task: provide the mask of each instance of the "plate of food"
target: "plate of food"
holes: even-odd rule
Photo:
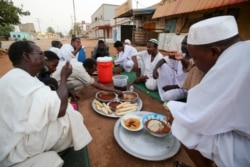
[[[142,108],[142,100],[139,98],[136,99],[138,100],[131,102],[124,102],[120,101],[112,100],[108,102],[103,102],[96,99],[95,98],[92,102],[92,106],[93,110],[99,114],[109,117],[116,118],[118,118],[128,113],[132,113],[140,111]],[[118,102],[115,107],[110,104],[114,104],[111,102]]]
[[[130,131],[124,128],[121,123],[123,116],[116,121],[113,132],[114,134],[115,139],[122,149],[131,155],[144,160],[153,161],[159,161],[167,159],[172,157],[177,153],[180,148],[180,142],[171,134],[161,137],[157,137],[153,135],[150,134],[145,128],[145,126],[142,130],[136,131]],[[142,119],[147,115],[149,114],[153,114],[153,112],[145,111],[139,111],[141,112],[129,113],[124,116],[132,115],[136,115]]]

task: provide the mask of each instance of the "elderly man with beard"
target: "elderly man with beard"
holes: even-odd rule
[[[244,41],[240,38],[236,21],[233,16],[219,16],[198,22],[190,27],[187,40],[189,53],[192,57],[196,66],[206,74],[199,84],[188,91],[187,103],[171,101],[167,104],[173,116],[172,134],[179,139],[187,148],[187,152],[197,166],[205,167],[210,166],[209,160],[214,161],[218,167],[246,167],[250,166],[250,161],[249,157],[250,151],[250,124],[249,119],[250,115],[249,108],[249,101],[250,91],[249,87],[250,79],[250,68],[249,64],[250,60],[250,41]]]
[[[57,91],[53,91],[36,77],[37,74],[45,63],[46,58],[40,48],[34,42],[28,41],[18,41],[11,44],[9,51],[9,57],[14,67],[0,79],[0,132],[0,146],[1,150],[0,155],[0,167],[12,166],[19,167],[40,166],[53,167],[62,166],[63,160],[59,157],[57,153],[73,146],[75,150],[79,150],[86,146],[92,139],[87,129],[83,123],[83,118],[81,114],[75,111],[71,105],[68,105],[68,93],[66,85],[66,80],[72,72],[72,67],[68,61],[61,71],[61,81]]]

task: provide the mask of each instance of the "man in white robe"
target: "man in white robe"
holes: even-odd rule
[[[130,72],[133,69],[134,63],[132,59],[132,57],[136,56],[137,54],[137,50],[132,46],[123,44],[121,41],[117,41],[114,43],[114,47],[117,49],[118,53],[118,58],[114,61],[115,65],[119,65],[123,67],[123,68],[126,72]]]
[[[178,100],[185,99],[187,95],[187,90],[183,89],[183,87],[182,86],[186,78],[187,74],[183,69],[185,69],[186,63],[186,59],[187,61],[189,57],[190,58],[187,53],[187,36],[182,40],[181,47],[181,52],[173,52],[166,56],[161,60],[158,62],[153,71],[153,76],[156,80],[157,78],[158,87],[158,91],[162,101],[167,102],[170,100]],[[184,55],[186,56],[185,61],[184,59]],[[181,57],[183,59],[178,59]]]
[[[186,73],[183,72],[182,67],[181,61],[170,59],[169,56],[166,56],[162,59],[164,59],[166,63],[163,64],[158,70],[158,72],[159,76],[157,81],[158,91],[162,101],[177,100],[185,98],[186,94],[186,92],[183,88],[182,90],[182,86],[186,77]],[[170,89],[166,91],[166,90],[162,89],[168,85],[169,86],[176,86],[176,88]]]
[[[96,71],[96,62],[95,60],[91,58],[87,58],[84,62],[84,63],[79,62],[74,59],[71,59],[70,62],[72,65],[72,71],[71,75],[67,78],[67,88],[71,93],[76,94],[80,92],[83,89],[90,85],[100,90],[111,91],[119,94],[122,92],[111,87],[109,87],[99,83],[92,77],[91,78],[91,74],[95,71]],[[59,84],[61,81],[61,72],[66,62],[67,61],[60,61],[58,65],[56,70],[53,74],[52,72],[52,77],[56,79]]]
[[[60,57],[60,61],[66,61],[71,59],[75,59],[77,60],[78,53],[81,48],[82,50],[82,46],[81,41],[79,37],[75,37],[71,39],[71,44],[63,44],[63,46],[59,49],[58,54],[59,59]]]
[[[83,118],[81,114],[73,109],[72,105],[68,105],[68,92],[66,88],[66,83],[67,77],[71,74],[72,70],[71,66],[68,61],[61,72],[62,79],[57,91],[52,91],[49,87],[45,85],[35,76],[45,64],[46,59],[40,48],[34,43],[30,41],[17,41],[12,44],[9,49],[9,57],[14,67],[1,78],[0,83],[0,132],[0,166],[5,167],[14,165],[19,167],[38,166],[52,166],[50,167],[62,166],[63,160],[56,154],[70,147],[74,147],[75,150],[79,150],[86,146],[92,139],[87,129],[83,123]]]
[[[250,41],[242,41],[238,34],[237,24],[233,16],[220,16],[198,22],[190,27],[188,38],[188,50],[193,59],[195,64],[205,75],[199,84],[190,90],[188,94],[187,103],[169,101],[168,106],[174,118],[172,126],[173,135],[177,137],[184,145],[190,149],[197,150],[205,157],[215,162],[218,167],[246,167],[250,166],[250,121],[249,102],[250,91],[249,87],[250,79],[250,68],[249,64],[250,60]],[[195,161],[203,158],[194,157],[190,156],[197,166],[204,166]]]
[[[153,78],[153,70],[158,62],[163,58],[163,56],[158,50],[158,40],[154,39],[150,39],[147,43],[147,50],[142,51],[138,52],[136,59],[132,59],[135,61],[135,68],[136,68],[140,69],[136,79],[134,82],[137,83],[144,82],[147,89],[152,90],[156,90],[157,88],[157,80]]]

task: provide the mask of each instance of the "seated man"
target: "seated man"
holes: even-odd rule
[[[115,65],[120,65],[126,72],[130,72],[132,69],[134,65],[134,63],[132,59],[133,56],[134,58],[137,54],[137,50],[133,47],[129,45],[125,44],[127,45],[124,44],[120,41],[116,41],[114,44],[114,46],[118,52],[118,58],[114,61],[115,63]]]
[[[72,59],[77,59],[77,55],[80,49],[81,51],[82,47],[81,41],[79,37],[73,37],[71,40],[71,44],[63,44],[63,45],[60,49],[58,53],[58,55],[60,59],[60,61],[66,61]]]
[[[62,166],[63,162],[57,153],[73,146],[75,150],[79,150],[86,146],[92,139],[87,129],[83,123],[83,118],[81,114],[75,111],[71,105],[68,105],[68,92],[66,86],[66,80],[72,71],[72,67],[68,61],[61,70],[61,81],[57,91],[51,91],[49,87],[45,85],[37,79],[36,75],[45,64],[46,59],[40,48],[33,41],[18,41],[11,44],[9,48],[9,57],[14,67],[0,79],[0,132],[0,146],[1,150],[0,157],[0,166],[26,166],[24,167],[38,166],[55,167]]]
[[[58,86],[58,85],[57,81],[53,78],[52,79],[51,74],[55,71],[57,66],[59,62],[59,57],[54,52],[50,51],[45,51],[44,54],[46,58],[46,63],[45,65],[38,74],[37,76],[39,80],[45,83],[45,85],[49,85],[52,90],[57,90]]]
[[[147,43],[147,50],[138,52],[138,54],[137,56],[133,58],[134,63],[135,61],[133,71],[135,71],[137,73],[137,77],[134,83],[138,83],[142,82],[145,83],[146,88],[150,90],[156,90],[157,88],[157,80],[153,78],[153,70],[156,65],[160,59],[161,60],[163,58],[162,54],[158,51],[158,40],[154,39],[150,39]]]
[[[162,101],[177,100],[185,99],[187,95],[187,89],[183,89],[183,83],[186,77],[186,73],[183,72],[184,69],[187,73],[187,70],[188,66],[190,58],[190,57],[187,51],[187,36],[183,38],[181,49],[182,49],[182,53],[177,52],[173,53],[170,53],[170,55],[165,57],[158,62],[154,69],[153,73],[153,77],[159,80],[157,80],[158,86],[158,91]]]
[[[250,91],[249,87],[250,77],[249,73],[250,69],[249,63],[250,59],[250,41],[242,41],[238,31],[237,22],[234,16],[219,16],[200,21],[192,25],[189,30],[187,43],[189,52],[193,59],[195,64],[205,75],[200,83],[188,91],[187,103],[171,101],[167,104],[174,118],[172,125],[172,133],[187,149],[186,151],[197,167],[203,167],[210,166],[210,160],[214,161],[218,167],[246,167],[250,166],[250,161],[249,157],[250,149],[250,124],[249,119],[250,115],[249,108],[249,101]]]
[[[58,55],[59,51],[62,46],[62,43],[61,42],[56,40],[52,40],[51,43],[51,48],[50,46],[49,50],[52,51]]]
[[[108,55],[110,55],[109,50],[109,46],[105,44],[103,40],[99,40],[98,43],[98,45],[94,47],[94,49],[91,53],[91,57],[96,60],[98,57],[110,56]]]
[[[73,69],[72,73],[67,79],[67,87],[70,93],[77,94],[80,90],[89,85],[101,90],[110,91],[120,94],[122,92],[120,91],[110,87],[105,86],[96,82],[94,78],[91,77],[91,74],[96,71],[96,62],[95,60],[91,58],[87,58],[84,62],[85,63],[76,62],[78,61],[72,60],[70,61],[72,65]],[[62,69],[65,64],[65,62],[60,62],[56,70],[52,75],[59,83],[61,82],[61,78],[60,74]]]

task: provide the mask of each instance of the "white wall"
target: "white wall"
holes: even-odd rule
[[[187,34],[185,33],[178,35],[177,35],[174,33],[159,33],[158,39],[159,41],[158,49],[166,51],[181,51],[181,43],[183,39]]]

